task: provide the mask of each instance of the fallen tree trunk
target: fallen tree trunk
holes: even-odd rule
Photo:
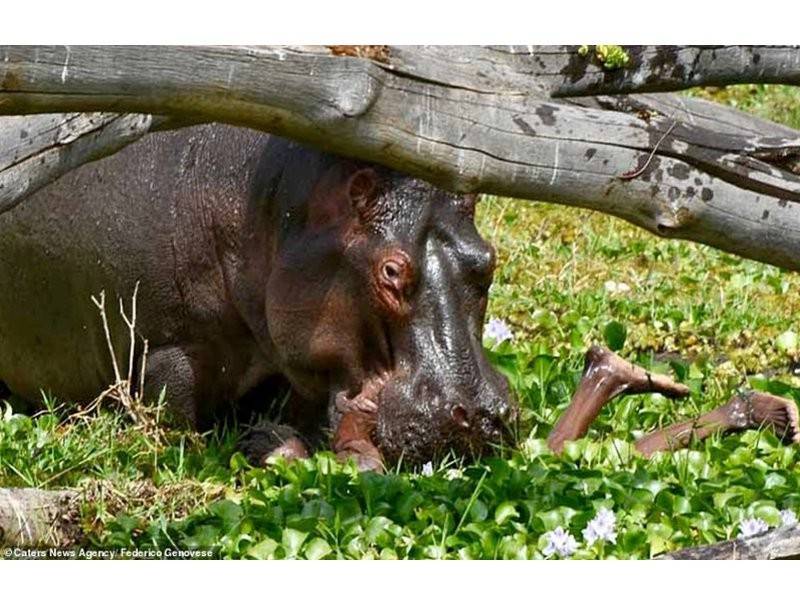
[[[78,492],[69,490],[59,491],[40,490],[33,488],[0,488],[0,548],[7,547],[29,548],[38,547],[66,547],[72,545],[77,541],[79,529],[76,524],[79,496]]]
[[[70,113],[37,115],[21,117],[8,117],[0,128],[0,213],[12,208],[31,194],[71,170],[87,162],[98,159],[113,153],[145,135],[165,119],[148,115],[103,113]]]
[[[715,120],[702,103],[655,99],[652,95],[616,103],[602,98],[553,100],[547,94],[615,93],[631,89],[676,89],[700,83],[739,81],[797,81],[800,50],[784,47],[759,50],[759,68],[740,69],[736,79],[736,57],[755,56],[755,51],[738,48],[661,50],[646,46],[630,53],[635,59],[628,75],[606,75],[587,59],[580,78],[565,85],[570,72],[551,72],[559,64],[578,65],[577,48],[526,46],[528,53],[477,47],[380,47],[362,52],[343,49],[270,47],[0,47],[0,114],[84,111],[153,113],[198,121],[220,121],[257,128],[315,145],[325,150],[385,164],[449,188],[573,205],[613,214],[662,236],[698,241],[740,255],[800,271],[800,132],[775,125],[761,129],[761,120],[727,110],[727,120]],[[684,75],[665,74],[656,67],[670,55],[684,65]],[[636,83],[650,78],[670,80],[663,86]]]
[[[785,559],[800,559],[800,526],[789,526],[773,530],[758,536],[741,539],[737,539],[710,545],[684,549],[656,557],[663,560],[762,560]]]

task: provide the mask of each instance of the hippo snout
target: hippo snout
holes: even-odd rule
[[[488,442],[500,442],[509,429],[509,425],[517,414],[506,385],[494,396],[489,398],[479,398],[476,407],[471,410],[468,405],[457,403],[450,408],[450,415],[454,423],[466,434]]]
[[[509,440],[516,411],[506,378],[494,371],[489,378],[481,382],[477,389],[450,385],[449,390],[435,379],[436,373],[424,373],[410,381],[391,381],[385,388],[379,405],[376,442],[386,458],[390,460],[402,459],[404,463],[418,464],[432,459],[451,450],[460,453],[479,453],[493,445]]]

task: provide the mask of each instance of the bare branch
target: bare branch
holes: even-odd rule
[[[98,309],[102,322],[108,349],[111,358],[115,381],[115,385],[119,383],[122,379],[118,365],[115,351],[114,349],[107,316],[105,300],[105,291],[101,290],[99,297],[91,296],[92,301]]]

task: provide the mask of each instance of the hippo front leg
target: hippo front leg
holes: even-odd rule
[[[270,420],[263,420],[253,426],[248,427],[241,439],[237,443],[237,450],[243,453],[252,465],[264,466],[271,457],[282,457],[288,461],[309,458],[309,450],[298,431],[289,426],[276,423]]]
[[[164,390],[167,405],[171,414],[179,423],[195,429],[200,429],[202,417],[198,410],[199,403],[197,396],[201,388],[198,379],[199,366],[196,359],[191,357],[185,349],[177,346],[165,346],[151,349],[146,361],[144,394],[146,398],[157,399]]]

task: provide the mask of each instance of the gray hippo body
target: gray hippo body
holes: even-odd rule
[[[127,364],[127,332],[117,310],[118,298],[128,304],[138,281],[138,333],[149,342],[145,388],[151,398],[165,386],[170,409],[194,427],[207,427],[218,413],[271,376],[281,375],[291,383],[293,425],[306,432],[329,423],[339,430],[334,448],[345,454],[377,456],[373,443],[393,456],[425,458],[436,448],[480,444],[498,436],[498,423],[509,407],[506,382],[486,362],[480,343],[487,291],[493,268],[492,250],[473,229],[472,198],[445,193],[419,181],[381,168],[320,153],[258,132],[215,124],[153,134],[112,156],[72,171],[0,218],[0,378],[16,395],[36,401],[41,389],[68,403],[86,403],[113,382],[111,363],[98,312],[90,297],[105,289],[120,364]]]
[[[176,407],[186,419],[197,426],[207,421],[221,402],[232,401],[276,369],[263,317],[257,318],[259,301],[254,285],[240,285],[248,277],[246,270],[269,260],[267,244],[246,261],[240,258],[255,234],[247,231],[246,200],[268,138],[248,130],[209,126],[151,136],[106,159],[73,171],[8,213],[0,215],[0,281],[4,282],[0,300],[0,378],[18,395],[35,400],[43,389],[70,403],[89,401],[113,381],[110,359],[98,311],[89,297],[105,289],[114,338],[121,354],[125,347],[124,325],[117,312],[117,297],[128,303],[138,281],[138,332],[150,342],[147,378],[153,387],[170,382],[170,397],[184,397],[174,386],[194,386],[192,405]]]

